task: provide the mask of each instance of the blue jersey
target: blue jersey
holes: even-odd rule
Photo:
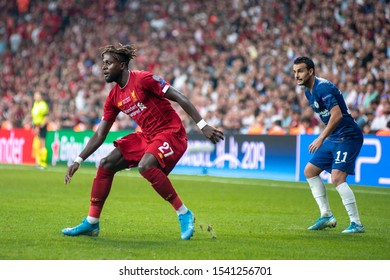
[[[323,123],[327,125],[330,118],[330,111],[334,106],[338,105],[340,108],[343,116],[337,127],[333,131],[328,138],[331,141],[342,141],[346,139],[353,139],[362,138],[362,132],[361,130],[351,115],[340,91],[333,83],[323,78],[315,77],[312,93],[306,87],[305,94],[312,108],[320,117]]]

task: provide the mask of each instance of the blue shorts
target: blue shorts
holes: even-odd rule
[[[363,142],[363,138],[359,139],[350,139],[336,142],[325,140],[323,144],[314,154],[312,158],[309,162],[314,165],[330,173],[334,169],[340,170],[346,172],[351,175],[355,175],[355,162],[358,155],[361,149]]]

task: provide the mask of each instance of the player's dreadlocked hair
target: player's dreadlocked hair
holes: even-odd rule
[[[127,66],[131,60],[135,57],[136,57],[136,49],[134,45],[125,45],[119,44],[119,46],[117,49],[116,47],[112,45],[108,45],[101,48],[100,47],[101,53],[101,57],[103,57],[105,53],[110,53],[117,61],[126,63]]]

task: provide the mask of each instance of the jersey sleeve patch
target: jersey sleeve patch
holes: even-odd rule
[[[153,79],[158,82],[159,82],[161,86],[164,86],[166,83],[166,81],[160,77],[156,75],[153,75]]]

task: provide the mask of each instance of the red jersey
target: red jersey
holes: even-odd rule
[[[180,131],[185,131],[181,120],[168,99],[163,96],[169,88],[170,84],[161,78],[146,71],[130,71],[129,78],[127,83],[122,89],[117,83],[110,92],[105,102],[103,120],[110,122],[114,122],[120,111],[132,118],[139,126],[145,135],[151,138],[158,134],[163,132],[168,133],[177,133]]]

